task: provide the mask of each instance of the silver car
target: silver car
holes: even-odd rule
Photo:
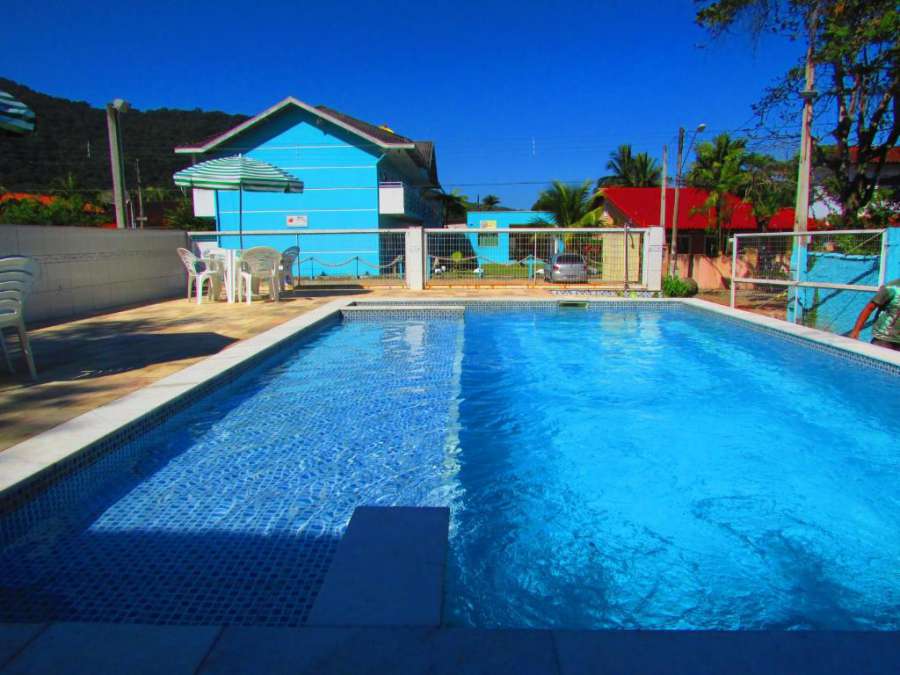
[[[588,279],[588,268],[582,255],[573,253],[560,253],[552,257],[549,262],[548,269],[545,273],[545,278],[551,282],[562,283],[586,282]]]

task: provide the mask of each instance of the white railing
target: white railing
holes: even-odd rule
[[[302,284],[324,284],[354,282],[370,284],[401,283],[412,289],[452,285],[540,285],[553,288],[587,284],[606,288],[656,291],[660,289],[663,240],[661,228],[521,228],[499,229],[480,228],[456,229],[411,227],[406,229],[345,229],[323,230],[297,229],[189,232],[198,253],[210,248],[238,248],[238,237],[243,237],[243,248],[260,245],[270,246],[282,251],[295,246],[299,251],[293,272]],[[582,263],[583,275],[566,263],[565,253],[576,257]],[[564,270],[555,269],[554,265],[564,266]]]
[[[885,229],[853,229],[824,231],[736,234],[732,240],[732,268],[730,290],[730,306],[764,306],[773,313],[783,313],[783,319],[839,333],[846,333],[869,296],[885,282],[887,259],[887,238]]]
[[[244,249],[259,245],[272,247],[282,252],[295,246],[299,251],[291,271],[302,285],[327,285],[353,283],[368,285],[405,285],[406,269],[405,240],[406,229],[360,229],[313,230],[309,229],[280,230],[208,231],[194,231],[188,233],[198,254],[212,248],[238,248],[237,237],[243,238]]]

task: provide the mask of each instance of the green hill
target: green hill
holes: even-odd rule
[[[33,135],[25,137],[0,136],[0,187],[15,191],[43,192],[59,186],[70,174],[73,178],[68,187],[92,192],[111,189],[110,165],[105,110],[91,106],[87,103],[46,95],[7,79],[0,78],[0,89],[7,91],[31,107],[36,115],[36,129]],[[139,159],[143,186],[173,187],[171,175],[188,164],[187,157],[174,155],[174,146],[196,141],[223,131],[245,120],[246,116],[196,110],[163,109],[141,111],[133,109],[121,117],[126,161],[126,185],[133,190],[135,186],[135,159]]]

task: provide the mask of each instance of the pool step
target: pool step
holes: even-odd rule
[[[356,507],[305,625],[336,626],[438,626],[440,622],[449,527],[449,509],[445,507]]]

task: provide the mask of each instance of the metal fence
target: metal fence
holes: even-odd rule
[[[880,230],[842,230],[800,233],[763,233],[734,235],[732,252],[731,306],[766,311],[776,317],[837,333],[846,333],[863,305],[885,280],[886,250],[886,231]]]
[[[608,288],[641,288],[643,283],[645,230],[614,228],[468,228],[464,229],[425,229],[425,279],[428,286],[527,285],[561,286],[589,284]]]
[[[296,247],[296,257],[289,270],[302,286],[361,285],[403,286],[405,282],[405,230],[399,229],[366,230],[362,229],[331,230],[301,230],[295,231],[273,230],[244,231],[241,235],[236,231],[194,232],[189,233],[196,249],[200,252],[214,248],[238,248],[238,236],[242,237],[244,250],[256,246],[267,246],[283,252]]]

